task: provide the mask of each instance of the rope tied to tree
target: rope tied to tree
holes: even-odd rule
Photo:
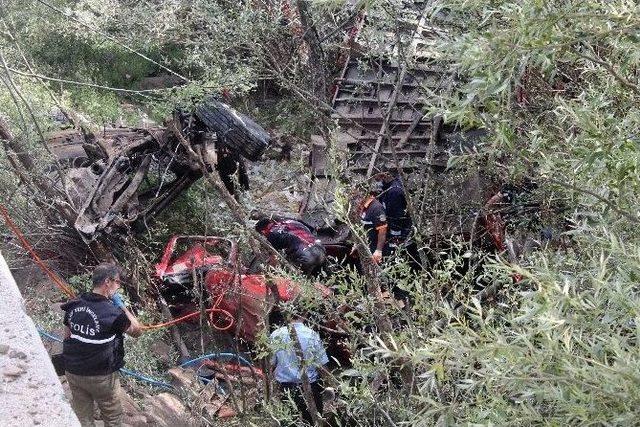
[[[0,203],[0,214],[2,215],[7,226],[13,233],[27,252],[28,252],[34,261],[41,269],[53,282],[61,291],[71,298],[75,298],[75,293],[70,286],[63,281],[58,275],[51,271],[37,254],[21,231],[11,218],[5,206]]]

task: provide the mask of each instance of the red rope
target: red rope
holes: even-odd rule
[[[204,311],[209,314],[210,319],[210,323],[212,327],[219,331],[225,331],[229,329],[233,326],[234,322],[234,318],[232,314],[228,311],[217,307],[222,299],[223,295],[222,293],[217,299],[212,308],[208,309]],[[165,322],[152,325],[143,325],[143,329],[157,329],[173,325],[181,322],[198,315],[202,312],[196,311],[172,320]],[[216,325],[213,321],[213,313],[217,312],[223,314],[229,319],[229,323],[227,325],[220,327]]]
[[[75,294],[71,287],[63,281],[60,277],[50,270],[38,255],[17,226],[10,217],[7,209],[0,203],[0,211],[8,228],[11,230],[18,239],[23,247],[31,256],[34,261],[41,269],[53,282],[58,288],[70,298],[74,298]]]

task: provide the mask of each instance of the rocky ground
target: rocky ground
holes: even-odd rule
[[[147,394],[139,404],[129,393],[122,387],[122,398],[124,414],[124,418],[123,423],[124,427],[144,427],[157,426],[161,427],[194,426],[198,425],[189,414],[189,410],[176,395],[169,393],[160,393],[155,395]],[[62,384],[65,394],[70,401],[71,398],[71,392],[64,377],[61,377]],[[100,412],[96,406],[94,414],[97,427],[100,427],[104,425],[100,419]]]

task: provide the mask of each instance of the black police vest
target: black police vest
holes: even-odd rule
[[[65,325],[70,328],[71,336],[65,339],[63,345],[63,353],[66,371],[78,375],[86,376],[105,375],[115,372],[124,366],[124,350],[122,333],[116,333],[112,331],[114,322],[123,312],[104,297],[96,294],[83,294],[77,299],[72,300],[63,305],[62,309],[66,312],[65,319]]]

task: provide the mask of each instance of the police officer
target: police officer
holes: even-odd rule
[[[93,285],[92,292],[85,293],[63,305],[66,333],[63,345],[63,356],[65,364],[66,377],[72,393],[72,406],[83,426],[94,426],[93,411],[95,402],[97,403],[105,426],[121,426],[123,414],[122,405],[119,394],[119,370],[124,364],[123,333],[136,337],[140,336],[143,330],[140,323],[125,306],[118,292],[120,286],[122,271],[116,264],[104,263],[95,268],[92,279]]]
[[[277,250],[284,250],[287,259],[292,263],[297,266],[307,275],[311,276],[319,272],[320,269],[326,260],[326,250],[307,225],[297,220],[284,218],[266,218],[262,217],[255,225],[255,229],[266,237],[270,244]]]

